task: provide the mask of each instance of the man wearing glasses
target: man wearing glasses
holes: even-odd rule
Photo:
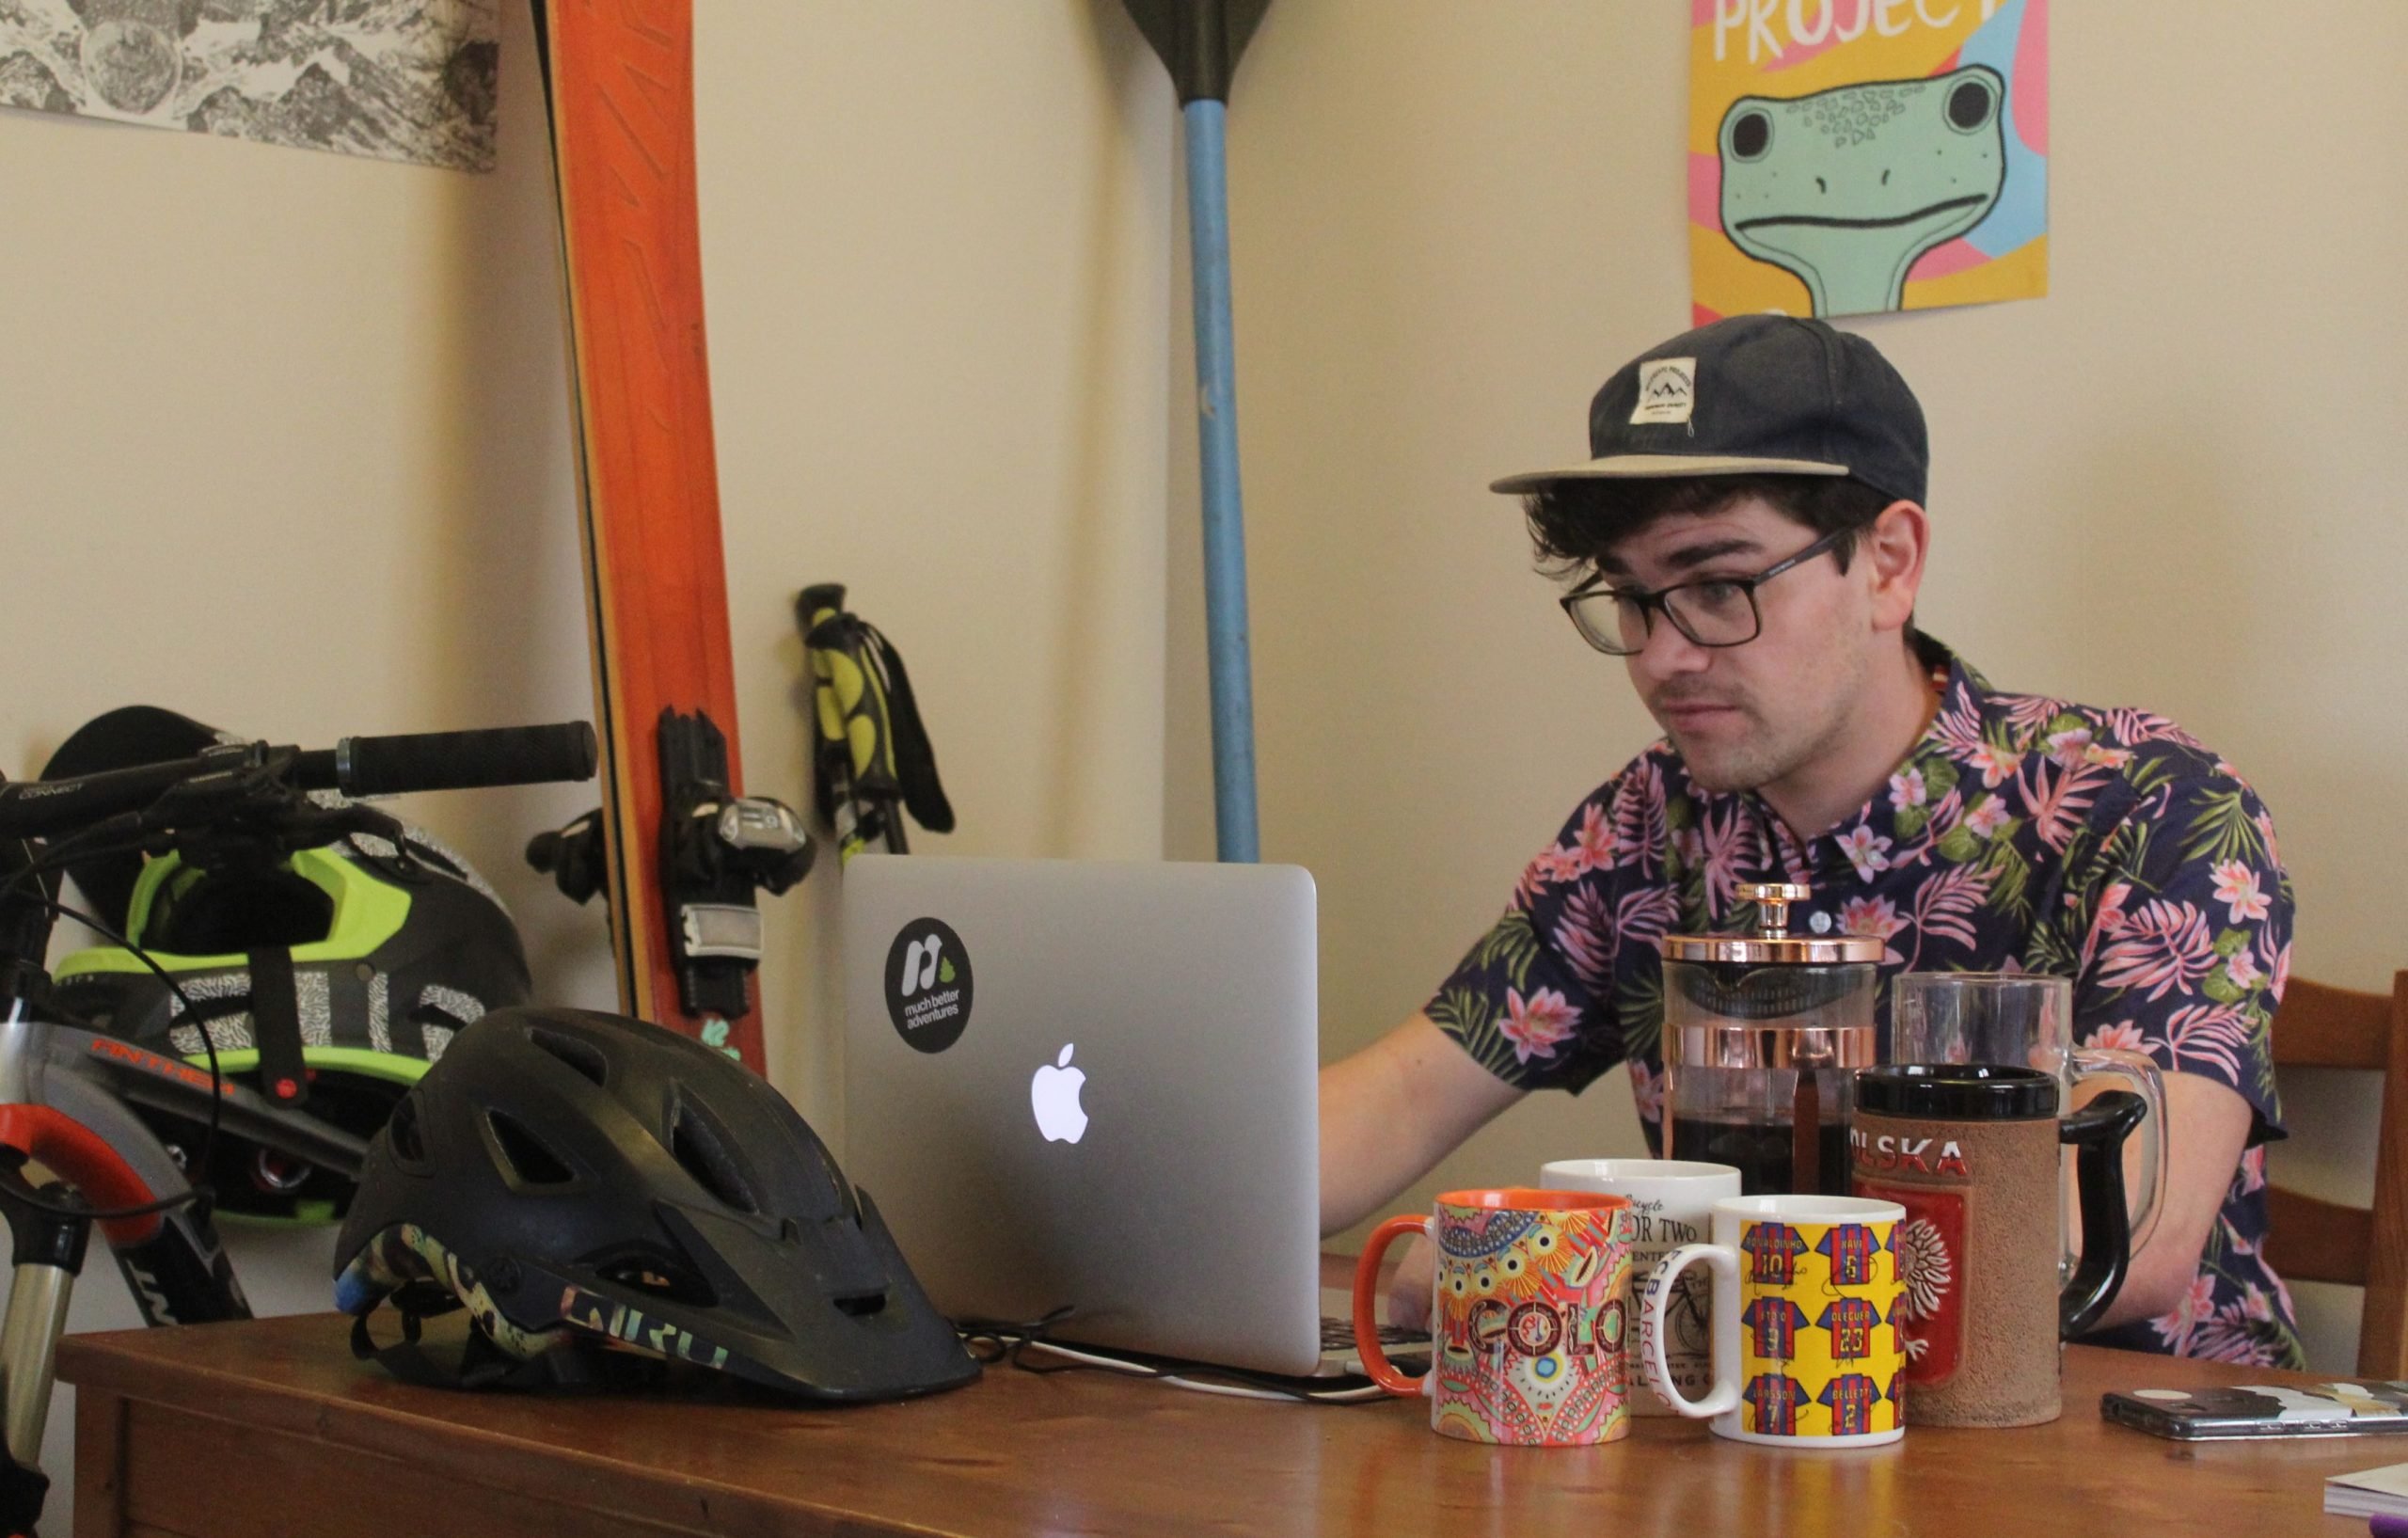
[[[2289,968],[2292,897],[2265,808],[2233,769],[2162,717],[2001,691],[1912,623],[1928,542],[1925,426],[1912,392],[1868,341],[1816,322],[1751,315],[1717,322],[1657,347],[1615,373],[1593,399],[1589,462],[1498,481],[1492,489],[1519,496],[1542,562],[1573,585],[1560,602],[1587,643],[1619,659],[1665,736],[1588,797],[1527,869],[1505,912],[1414,1019],[1322,1074],[1323,1230],[1352,1226],[1530,1089],[1581,1089],[1614,1065],[1625,1064],[1650,1140],[1661,1144],[1661,937],[1748,923],[1742,882],[1806,882],[1814,897],[1791,911],[1792,930],[1880,935],[1884,980],[1905,970],[2033,971],[2073,978],[2078,1042],[2147,1052],[2166,1073],[2168,1171],[2155,1228],[2096,1340],[2145,1350],[2302,1366],[2289,1296],[2260,1254],[2266,1229],[2262,1145],[2282,1135],[2267,1033]],[[1427,1308],[1429,1255],[1409,1254],[1391,1302],[1401,1319]]]

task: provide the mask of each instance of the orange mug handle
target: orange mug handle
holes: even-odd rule
[[[1434,1219],[1426,1214],[1405,1214],[1388,1218],[1375,1229],[1359,1259],[1353,1292],[1353,1320],[1356,1350],[1370,1377],[1382,1388],[1394,1395],[1418,1397],[1425,1391],[1422,1380],[1402,1374],[1388,1360],[1378,1344],[1375,1305],[1378,1272],[1386,1250],[1396,1238],[1411,1230],[1428,1235]]]

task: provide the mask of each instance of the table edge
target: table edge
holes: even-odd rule
[[[470,1433],[422,1410],[376,1404],[286,1384],[261,1394],[255,1380],[221,1369],[149,1355],[130,1346],[158,1332],[135,1328],[64,1337],[58,1347],[58,1379],[87,1392],[158,1406],[172,1412],[322,1442],[348,1452],[405,1462],[419,1461],[434,1446],[470,1434],[499,1451],[523,1451],[507,1482],[446,1462],[462,1483],[536,1496],[566,1508],[599,1511],[674,1527],[718,1531],[728,1515],[744,1511],[771,1523],[814,1522],[824,1530],[917,1534],[926,1530],[846,1506],[832,1505],[697,1474],[630,1462],[556,1442],[480,1427]],[[224,1412],[229,1389],[244,1389],[247,1414],[238,1422]]]

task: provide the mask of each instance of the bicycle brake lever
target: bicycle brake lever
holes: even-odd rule
[[[264,811],[285,804],[293,793],[281,784],[276,764],[262,757],[231,763],[228,768],[184,780],[167,788],[149,806],[134,815],[139,827],[149,832],[161,832],[182,827],[241,817],[247,808]]]

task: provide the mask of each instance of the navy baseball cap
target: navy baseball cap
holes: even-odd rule
[[[1520,494],[1582,479],[1656,479],[1719,475],[1783,474],[1847,476],[1895,499],[1923,503],[1927,486],[1928,450],[1923,412],[1902,377],[1867,340],[1813,320],[1753,313],[1722,319],[1662,343],[1617,371],[1594,396],[1590,418],[1591,460],[1574,466],[1511,476],[1491,484],[1492,491]]]

